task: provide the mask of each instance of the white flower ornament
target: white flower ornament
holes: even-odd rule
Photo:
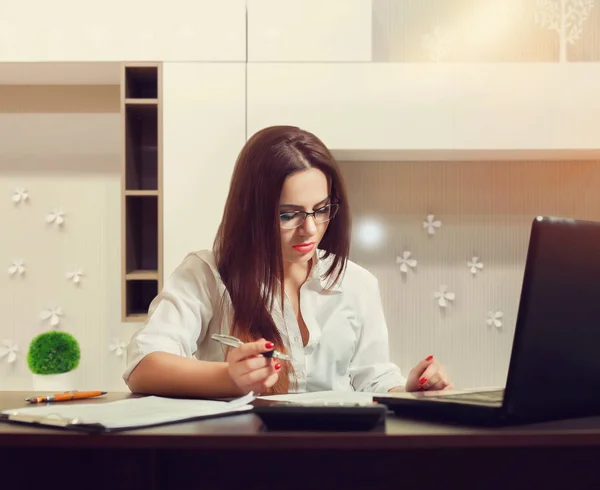
[[[81,282],[81,280],[84,275],[84,271],[80,268],[77,268],[73,270],[69,272],[68,272],[66,276],[68,280],[72,281],[75,285],[79,285]]]
[[[25,272],[25,264],[24,260],[20,259],[16,259],[15,261],[14,259],[11,265],[8,269],[8,274],[12,276],[19,275],[23,275]]]
[[[439,306],[442,308],[446,308],[448,301],[455,301],[455,293],[448,291],[448,287],[442,284],[439,291],[434,292],[434,297],[437,301]]]
[[[40,315],[40,319],[44,321],[49,321],[51,327],[57,327],[60,322],[60,318],[63,314],[61,307],[51,307],[42,311]]]
[[[479,261],[479,257],[474,256],[470,261],[467,261],[467,266],[473,275],[477,274],[481,269],[482,271],[484,264]]]
[[[400,271],[403,273],[407,273],[410,268],[415,268],[417,264],[417,260],[409,258],[412,256],[411,251],[404,251],[402,255],[396,258],[396,262],[399,266]]]
[[[50,213],[46,216],[46,222],[49,223],[53,223],[57,226],[60,227],[64,224],[65,218],[64,220],[65,213],[61,210],[57,208]]]
[[[19,351],[18,345],[17,345],[10,340],[3,340],[0,346],[0,358],[6,358],[6,362],[10,364],[15,362],[17,358],[17,355]]]
[[[29,197],[28,191],[24,188],[18,187],[20,188],[16,188],[14,192],[12,197],[12,201],[17,205],[22,202],[24,202],[28,201]]]
[[[499,329],[502,325],[502,321],[503,313],[500,311],[489,311],[488,313],[486,322],[488,326],[494,326]]]
[[[109,346],[109,351],[113,352],[117,357],[119,357],[123,355],[126,349],[126,344],[120,340],[116,339]]]
[[[436,233],[436,228],[440,228],[442,224],[440,220],[435,220],[435,216],[433,214],[429,214],[427,217],[426,221],[423,222],[423,228],[427,230],[428,234],[432,235]]]

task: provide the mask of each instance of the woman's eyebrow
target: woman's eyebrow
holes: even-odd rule
[[[301,206],[292,204],[280,204],[279,207],[282,208],[289,208],[294,209],[301,210],[305,209]],[[323,205],[332,198],[328,197],[320,201],[313,206],[313,210]]]

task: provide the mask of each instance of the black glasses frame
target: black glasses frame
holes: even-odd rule
[[[284,213],[280,213],[280,216],[284,214],[292,214],[292,213],[296,216],[303,216],[302,221],[298,225],[291,227],[280,226],[284,229],[293,229],[303,225],[308,216],[312,216],[316,224],[317,223],[324,223],[334,218],[337,213],[339,209],[339,203],[330,203],[317,209],[312,212],[300,211],[293,211]],[[317,219],[316,214],[321,211],[328,207],[330,208],[330,215],[328,219],[322,221]]]

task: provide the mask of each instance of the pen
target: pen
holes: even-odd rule
[[[238,338],[228,335],[214,334],[210,337],[214,340],[222,344],[235,348],[239,347],[245,343]],[[285,354],[275,350],[262,352],[262,355],[269,358],[274,358],[291,361],[291,357]]]
[[[95,397],[103,395],[107,393],[102,391],[71,391],[67,392],[50,395],[29,397],[24,400],[30,403],[52,402],[61,401],[66,401],[78,399],[82,399]]]

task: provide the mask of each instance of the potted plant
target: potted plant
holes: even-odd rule
[[[78,366],[80,359],[80,347],[76,339],[69,333],[58,331],[50,331],[38,335],[31,341],[27,355],[27,361],[29,368],[33,375],[33,389],[39,391],[69,391],[75,389],[74,371]]]

